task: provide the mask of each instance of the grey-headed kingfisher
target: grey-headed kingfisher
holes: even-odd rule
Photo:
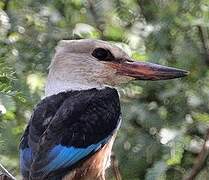
[[[182,77],[188,75],[187,71],[144,62],[137,62],[132,59],[120,48],[110,43],[104,41],[87,39],[85,40],[62,40],[56,48],[56,52],[51,63],[45,89],[45,98],[36,106],[26,129],[22,137],[20,145],[20,166],[23,179],[28,180],[59,180],[63,179],[76,180],[105,180],[105,171],[110,162],[111,149],[121,122],[121,112],[118,92],[114,87],[132,80],[164,80]]]

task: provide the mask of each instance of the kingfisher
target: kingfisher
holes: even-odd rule
[[[20,146],[20,168],[22,176],[24,180],[105,180],[105,171],[110,164],[110,160],[111,150],[118,130],[121,122],[121,111],[118,92],[115,88],[121,84],[126,83],[132,80],[165,80],[187,76],[188,72],[183,70],[145,62],[135,61],[129,56],[119,47],[109,42],[98,40],[84,39],[82,40],[61,40],[58,44],[53,58],[49,67],[49,73],[46,81],[45,96],[35,108],[29,122],[21,139]]]

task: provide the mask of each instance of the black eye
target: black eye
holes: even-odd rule
[[[107,60],[107,58],[112,54],[109,52],[110,51],[102,48],[97,48],[93,51],[92,56],[93,56],[99,60]]]

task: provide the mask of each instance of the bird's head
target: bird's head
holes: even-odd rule
[[[182,70],[168,67],[150,63],[141,62],[137,62],[132,59],[120,48],[110,43],[104,41],[98,40],[93,40],[87,39],[85,40],[62,40],[56,48],[56,52],[50,66],[50,69],[46,85],[46,94],[47,96],[58,93],[63,91],[72,90],[80,90],[94,88],[102,88],[106,86],[116,86],[122,83],[125,83],[131,80],[164,80],[182,77],[187,75],[189,72]]]

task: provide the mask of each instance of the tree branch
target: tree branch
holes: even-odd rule
[[[208,127],[206,134],[204,143],[202,148],[200,152],[197,157],[197,158],[189,175],[185,178],[183,179],[186,180],[194,180],[194,179],[201,171],[204,167],[209,154],[209,129]]]
[[[118,180],[122,180],[121,175],[119,170],[118,161],[114,153],[112,153],[111,158],[111,162],[113,170],[114,176],[115,174],[115,179]]]
[[[207,32],[205,28],[199,25],[197,26],[199,34],[202,44],[204,52],[204,58],[205,62],[209,67],[209,54],[208,41],[208,37]]]

